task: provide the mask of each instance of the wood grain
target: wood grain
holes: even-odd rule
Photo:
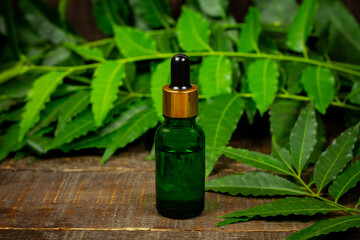
[[[263,199],[247,197],[233,197],[210,192],[206,193],[206,206],[204,212],[199,217],[188,220],[173,220],[159,216],[155,208],[154,174],[155,167],[153,161],[144,161],[143,157],[148,153],[137,148],[113,158],[103,166],[99,165],[100,157],[93,156],[53,159],[39,161],[29,165],[25,159],[18,162],[6,161],[0,165],[0,239],[17,239],[21,238],[32,239],[101,239],[105,238],[128,239],[232,239],[283,239],[295,232],[310,225],[316,220],[320,220],[322,216],[314,217],[305,217],[275,218],[270,221],[257,220],[223,227],[215,227],[216,223],[220,221],[216,216],[247,208],[272,200],[272,198]],[[217,164],[215,173],[212,177],[238,172],[254,170],[241,164],[224,158]],[[355,238],[360,236],[358,231],[351,231],[346,235],[348,239]]]

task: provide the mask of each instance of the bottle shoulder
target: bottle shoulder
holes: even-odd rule
[[[197,151],[205,147],[205,134],[203,130],[199,125],[195,124],[188,126],[174,126],[162,123],[157,130],[155,136],[155,143],[157,148],[165,150],[166,149],[170,149],[181,152],[185,150],[191,149]]]
[[[200,125],[196,124],[195,124],[191,126],[170,126],[163,123],[157,128],[156,135],[170,135],[168,136],[175,135],[194,135],[205,136],[205,134],[203,130]]]

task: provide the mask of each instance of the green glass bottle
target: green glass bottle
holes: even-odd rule
[[[156,160],[156,206],[158,211],[161,215],[169,218],[180,219],[192,218],[200,214],[204,210],[205,166],[205,135],[202,129],[196,122],[196,118],[198,111],[198,87],[190,84],[189,69],[189,60],[186,55],[178,54],[173,57],[171,64],[171,84],[163,86],[163,112],[165,120],[157,130],[155,136]]]

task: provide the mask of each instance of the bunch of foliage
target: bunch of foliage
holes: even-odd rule
[[[343,171],[345,167],[353,158],[353,149],[358,137],[360,123],[346,130],[326,148],[324,152],[319,151],[319,142],[316,137],[319,129],[319,124],[316,119],[316,114],[312,103],[309,103],[301,112],[290,133],[290,144],[289,149],[280,146],[273,135],[271,156],[239,148],[223,147],[215,150],[232,159],[257,168],[293,178],[295,183],[284,177],[267,172],[259,171],[237,174],[216,178],[206,183],[206,189],[214,191],[236,195],[270,196],[279,195],[291,196],[231,213],[220,217],[227,219],[218,223],[219,226],[256,219],[277,216],[326,214],[330,212],[344,211],[348,215],[320,221],[292,235],[287,239],[307,239],[332,232],[345,231],[350,228],[360,227],[360,212],[357,208],[360,203],[360,197],[357,204],[352,208],[342,205],[338,203],[339,198],[360,181],[360,160],[355,161]],[[301,174],[310,163],[316,163],[309,182],[305,182]],[[334,201],[324,198],[322,192],[329,183],[328,192]],[[316,188],[310,188],[314,183]],[[292,196],[305,196],[301,198]]]
[[[295,0],[254,0],[254,5],[250,7],[243,23],[236,23],[234,17],[229,14],[228,1],[188,0],[183,5],[180,17],[175,20],[172,16],[167,0],[92,0],[94,15],[99,28],[108,37],[97,41],[87,42],[75,34],[65,20],[68,0],[59,0],[58,12],[50,9],[40,1],[24,0],[16,1],[16,5],[23,14],[22,18],[15,18],[11,0],[5,0],[1,2],[0,29],[0,41],[7,42],[1,46],[0,67],[0,116],[1,132],[0,161],[15,151],[15,158],[31,155],[41,156],[51,151],[61,151],[66,152],[92,148],[105,149],[100,163],[105,162],[116,150],[125,146],[156,126],[162,120],[161,103],[161,87],[169,82],[170,70],[169,63],[171,56],[182,51],[191,58],[191,81],[200,87],[200,109],[199,122],[206,133],[206,177],[210,174],[216,162],[222,154],[230,156],[233,149],[224,150],[244,112],[251,125],[256,114],[270,114],[270,130],[282,152],[291,151],[291,162],[287,165],[276,160],[280,155],[273,157],[258,155],[258,159],[270,166],[267,170],[294,176],[299,182],[301,170],[310,163],[322,162],[320,155],[324,144],[325,134],[321,119],[329,107],[344,109],[349,127],[359,121],[360,101],[360,65],[360,30],[357,22],[340,1],[324,0],[304,0],[300,6]],[[303,105],[311,100],[317,113],[310,107],[304,108],[312,121],[304,134],[311,135],[311,141],[305,141],[303,147],[308,153],[298,152],[299,143],[293,139],[302,129],[296,127],[296,120]],[[308,189],[307,193],[292,183],[285,182],[296,190],[282,192],[278,189],[271,193],[277,195],[294,193],[321,197]],[[252,178],[272,178],[266,173],[256,173]],[[239,152],[234,158],[251,153],[234,149]],[[359,154],[358,145],[354,145],[353,153]],[[332,174],[330,180],[342,170],[344,162],[340,170]],[[273,182],[282,181],[280,177],[274,177]],[[242,218],[235,216],[231,221]]]

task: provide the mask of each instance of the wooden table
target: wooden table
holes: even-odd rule
[[[206,206],[204,212],[198,217],[188,220],[173,220],[159,216],[155,208],[154,172],[155,168],[154,161],[146,161],[142,158],[149,153],[140,147],[132,147],[112,158],[103,166],[99,165],[100,156],[89,156],[41,160],[31,164],[27,164],[25,159],[18,162],[7,160],[0,164],[0,238],[7,239],[110,239],[191,239],[197,238],[204,239],[282,239],[322,218],[322,216],[315,217],[291,217],[273,218],[269,221],[257,220],[220,227],[215,226],[219,220],[216,216],[221,215],[273,200],[269,198],[265,199],[246,197],[234,197],[210,192],[206,193]],[[228,159],[222,159],[215,169],[215,173],[212,177],[251,170],[245,166]],[[360,239],[359,231],[353,230],[345,233],[335,234],[330,237],[346,239]],[[266,152],[268,149],[259,149]]]

